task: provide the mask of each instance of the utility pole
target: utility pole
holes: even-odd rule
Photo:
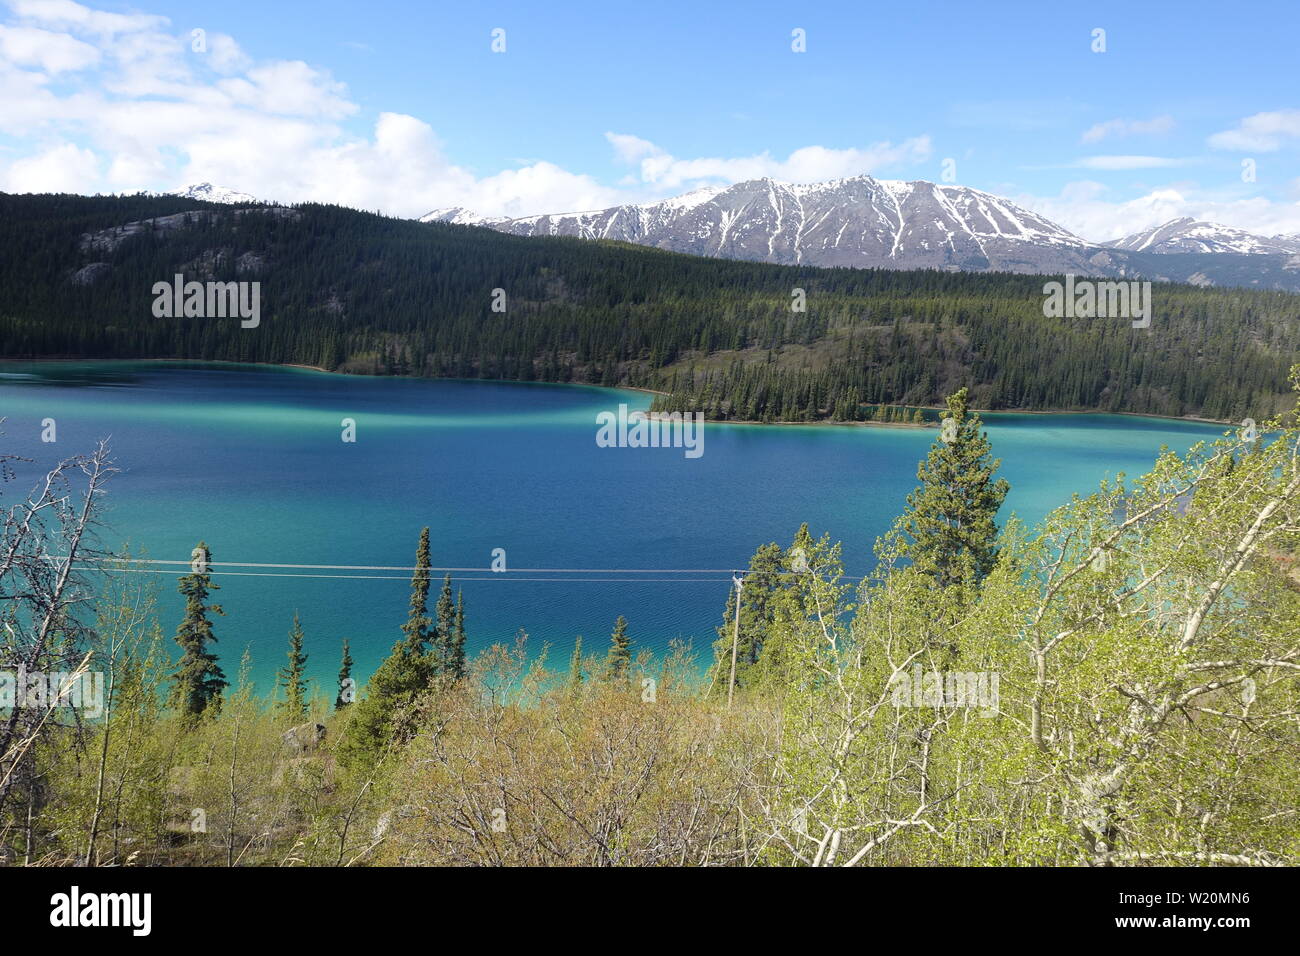
[[[739,623],[741,608],[741,599],[743,588],[743,575],[735,574],[732,578],[736,588],[736,599],[731,660],[730,679],[728,693],[728,710],[732,706],[736,677]]]

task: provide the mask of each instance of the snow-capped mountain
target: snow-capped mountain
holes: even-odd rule
[[[1184,219],[1112,243],[1090,243],[1057,224],[1006,199],[973,188],[928,182],[880,180],[866,175],[821,183],[793,184],[764,178],[724,187],[707,187],[659,202],[623,205],[601,210],[512,218],[482,217],[463,207],[440,208],[421,217],[422,221],[482,226],[522,236],[569,236],[626,241],[684,253],[784,264],[897,269],[933,268],[951,271],[999,271],[1033,274],[1073,274],[1300,291],[1300,237],[1262,238],[1238,229]]]
[[[444,222],[461,225],[474,225],[487,226],[510,221],[505,217],[484,217],[464,207],[456,206],[436,209],[420,217],[419,222]]]
[[[822,183],[792,184],[764,178],[724,187],[703,188],[665,201],[593,211],[508,219],[481,218],[460,207],[429,212],[422,220],[481,225],[522,236],[559,235],[627,241],[685,253],[790,264],[908,269],[917,268],[1035,273],[1108,270],[1111,257],[1107,250],[1081,239],[1060,226],[1005,199],[972,188],[919,181],[878,180],[866,175]]]
[[[226,187],[204,182],[187,186],[182,189],[173,191],[167,195],[171,195],[217,203],[230,204],[260,203],[258,197]]]
[[[1232,253],[1256,255],[1261,254],[1300,254],[1300,237],[1277,236],[1272,238],[1259,236],[1233,227],[1183,217],[1105,244],[1110,248],[1166,254],[1173,253]]]

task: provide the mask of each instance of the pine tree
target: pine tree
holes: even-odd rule
[[[574,649],[571,655],[568,682],[568,686],[571,692],[576,695],[581,689],[584,679],[582,663],[582,636],[578,635],[576,639]]]
[[[378,759],[388,745],[404,743],[413,733],[407,708],[430,686],[436,675],[436,659],[430,645],[431,634],[437,638],[427,611],[430,576],[429,528],[422,529],[412,581],[412,592],[407,622],[402,627],[403,634],[367,684],[365,697],[356,704],[340,752],[344,764],[353,768],[371,764]]]
[[[306,718],[307,706],[305,669],[308,657],[304,651],[304,636],[297,611],[295,611],[293,622],[289,635],[288,664],[277,674],[279,686],[286,692],[281,705],[284,713],[292,719]]]
[[[466,638],[464,622],[464,610],[463,591],[458,590],[455,609],[452,637],[450,644],[449,674],[455,680],[459,680],[465,676],[466,668]]]
[[[627,621],[621,614],[616,620],[614,630],[611,635],[611,642],[607,657],[606,666],[608,676],[611,680],[622,681],[627,680],[631,659],[631,641],[627,634]]]
[[[947,399],[948,410],[940,437],[932,446],[927,459],[918,466],[919,487],[907,497],[907,508],[888,537],[901,557],[909,558],[916,569],[930,577],[950,602],[959,602],[973,595],[977,584],[991,571],[997,559],[996,540],[998,530],[995,519],[1009,489],[1008,481],[992,477],[1002,462],[991,458],[991,446],[978,415],[970,411],[965,387]]]
[[[436,605],[436,635],[434,639],[435,669],[437,673],[453,676],[453,669],[455,618],[455,607],[452,595],[451,576],[448,572],[445,576]]]
[[[350,652],[349,640],[345,638],[342,645],[342,656],[340,669],[338,677],[338,690],[335,703],[335,710],[338,711],[352,703],[352,699],[345,699],[345,692],[350,696],[354,693],[353,686],[350,682],[354,662]]]
[[[222,693],[228,684],[214,654],[207,649],[216,640],[208,613],[224,615],[221,606],[208,603],[209,592],[221,588],[211,582],[211,575],[206,571],[212,558],[204,541],[195,549],[202,552],[201,569],[178,579],[178,590],[187,600],[184,618],[178,628],[175,639],[183,651],[177,669],[172,676],[171,704],[178,709],[186,721],[196,720],[208,711],[219,712]]]
[[[725,696],[731,679],[730,668],[733,641],[737,641],[736,687],[749,687],[753,681],[752,671],[760,660],[773,618],[778,593],[789,588],[793,578],[782,571],[788,559],[780,546],[773,542],[759,547],[752,557],[744,579],[739,632],[735,631],[736,593],[734,586],[730,590],[724,614],[724,622],[717,630],[718,638],[714,645],[714,664],[711,683],[712,690]],[[805,567],[809,554],[805,551],[801,567]]]
[[[429,618],[427,609],[430,586],[430,572],[431,562],[429,528],[425,526],[421,533],[417,550],[417,558],[412,580],[412,590],[407,621],[403,626],[404,637],[401,643],[407,655],[413,658],[427,655],[436,639],[433,622]]]

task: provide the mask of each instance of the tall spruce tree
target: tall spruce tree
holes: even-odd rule
[[[435,609],[436,633],[434,640],[435,669],[439,673],[451,676],[455,622],[455,607],[451,583],[451,576],[448,572],[444,578]]]
[[[992,570],[997,558],[996,541],[998,529],[995,519],[1010,487],[1006,480],[992,477],[1002,462],[991,457],[991,444],[983,431],[980,417],[969,409],[967,389],[962,389],[947,399],[948,412],[943,421],[941,435],[917,470],[920,486],[907,497],[907,508],[887,538],[899,552],[944,591],[946,600],[960,602],[972,597],[979,582]]]
[[[430,644],[437,636],[427,612],[430,577],[429,529],[425,527],[421,533],[412,581],[412,591],[407,622],[402,626],[403,635],[366,685],[366,695],[355,705],[340,754],[345,765],[355,768],[374,763],[389,744],[406,742],[413,733],[407,709],[431,684],[436,675],[436,659]]]
[[[627,621],[621,614],[616,620],[607,656],[606,667],[609,678],[616,681],[623,681],[627,679],[631,661],[631,641],[627,633]]]
[[[568,680],[569,691],[576,694],[580,691],[584,681],[582,662],[582,636],[578,635],[575,641],[574,649],[571,655]]]
[[[449,659],[449,674],[455,680],[459,680],[464,677],[466,670],[466,638],[464,622],[464,610],[463,591],[458,590],[454,615],[452,638],[449,645],[450,650]]]
[[[341,664],[338,677],[338,689],[334,706],[336,711],[340,710],[353,702],[354,686],[351,681],[351,675],[354,662],[350,652],[350,647],[348,639],[344,638],[342,644],[342,653]]]
[[[202,554],[196,557],[194,572],[178,579],[178,591],[186,597],[185,614],[174,638],[183,651],[177,669],[172,676],[171,702],[188,722],[196,720],[210,710],[219,712],[222,692],[229,684],[217,662],[219,657],[208,649],[216,640],[208,614],[224,615],[220,605],[208,603],[210,592],[221,588],[212,582],[208,571],[212,555],[202,540],[195,549]]]
[[[714,645],[714,662],[711,684],[712,692],[726,696],[729,684],[733,641],[737,644],[736,687],[749,687],[754,681],[754,670],[760,659],[774,615],[774,609],[778,596],[790,587],[793,578],[785,570],[788,559],[780,546],[773,542],[759,547],[752,557],[745,575],[741,604],[739,632],[735,630],[737,589],[731,587],[724,613],[724,623],[717,630],[718,638]]]
[[[404,636],[400,643],[410,657],[427,656],[436,640],[434,625],[428,614],[428,599],[431,577],[431,559],[429,527],[424,527],[421,533],[417,549],[417,556],[412,581],[412,589],[407,620],[402,629]]]
[[[284,698],[281,704],[282,711],[292,719],[301,719],[307,716],[307,704],[305,670],[308,657],[304,650],[305,639],[298,612],[295,611],[289,636],[288,661],[285,667],[278,672],[278,684],[284,691]]]

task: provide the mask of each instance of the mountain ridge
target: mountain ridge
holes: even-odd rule
[[[486,228],[523,237],[568,236],[591,240],[613,240],[701,256],[788,265],[1057,275],[1068,274],[1300,292],[1300,236],[1261,236],[1234,227],[1182,217],[1108,242],[1092,242],[1006,198],[975,188],[927,181],[878,179],[866,174],[821,182],[789,183],[766,176],[727,186],[704,186],[667,199],[597,209],[520,217],[482,216],[463,206],[441,207],[418,217],[418,221]],[[236,189],[202,182],[165,194],[224,205],[254,205],[264,201]]]
[[[1161,253],[1183,252],[1234,253],[1253,255],[1278,253],[1288,255],[1300,254],[1300,236],[1279,235],[1266,237],[1237,228],[1189,217],[1178,217],[1154,227],[1102,244],[1110,248]]]
[[[883,180],[865,175],[803,185],[764,177],[722,187],[706,187],[664,200],[592,210],[511,218],[477,216],[463,207],[433,211],[419,219],[479,225],[519,235],[570,235],[593,239],[613,239],[689,253],[795,265],[966,269],[1021,272],[1066,271],[1032,251],[1043,244],[1065,254],[1069,265],[1084,266],[1068,254],[1097,248],[1064,228],[999,196],[969,187],[937,184],[922,180]]]
[[[461,206],[436,209],[418,218],[422,221],[478,226],[521,236],[567,236],[624,241],[689,254],[791,265],[1045,274],[1074,274],[1300,291],[1300,239],[1281,237],[1268,239],[1228,227],[1181,219],[1110,242],[1092,242],[1006,198],[971,187],[917,180],[891,180],[862,175],[816,183],[790,183],[766,177],[726,186],[704,187],[669,199],[590,210],[519,217],[483,217]],[[1147,241],[1147,234],[1160,234],[1160,242]]]

